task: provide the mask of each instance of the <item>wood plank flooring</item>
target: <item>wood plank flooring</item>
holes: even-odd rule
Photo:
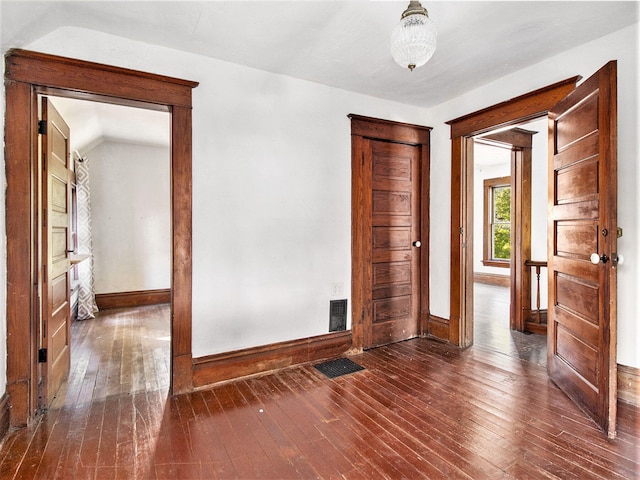
[[[546,368],[547,340],[545,335],[522,333],[510,329],[510,288],[479,283],[474,283],[474,346],[525,360],[535,363]]]
[[[526,479],[640,479],[640,410],[620,402],[618,439],[610,441],[548,380],[544,366],[480,346],[462,350],[428,340],[416,339],[368,351],[351,357],[366,370],[329,380],[310,365],[294,367],[263,376],[231,382],[186,395],[168,397],[169,314],[167,306],[102,312],[98,319],[74,324],[73,368],[69,382],[48,411],[28,428],[11,433],[0,450],[0,479],[314,479]]]

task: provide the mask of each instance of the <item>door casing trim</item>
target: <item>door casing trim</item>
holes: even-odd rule
[[[467,347],[473,345],[473,197],[470,193],[469,179],[473,172],[473,165],[468,161],[472,157],[473,137],[503,127],[519,124],[546,115],[556,103],[574,89],[581,76],[575,76],[489,107],[446,122],[451,127],[451,141],[452,145],[451,168],[450,297],[450,316],[448,328],[448,337],[442,339],[461,347]]]
[[[351,207],[352,217],[352,284],[351,288],[352,322],[352,351],[362,351],[364,344],[364,318],[372,315],[372,306],[365,293],[365,288],[371,284],[371,239],[370,224],[364,220],[371,216],[371,178],[364,178],[361,154],[364,138],[408,144],[421,147],[421,162],[420,184],[421,204],[420,231],[421,235],[420,260],[420,296],[418,318],[418,331],[421,336],[427,335],[429,315],[429,225],[430,133],[431,127],[408,124],[357,115],[349,114],[351,121],[352,155],[352,203]]]
[[[192,235],[192,139],[191,92],[199,83],[164,76],[57,56],[15,49],[6,53],[5,88],[6,93],[5,134],[7,264],[7,388],[11,404],[10,422],[13,427],[25,426],[35,413],[37,406],[37,331],[33,285],[36,281],[34,270],[34,217],[37,164],[37,94],[47,94],[166,111],[171,114],[171,217],[172,239],[171,346],[170,391],[175,394],[193,390],[191,349],[192,257],[191,243]]]

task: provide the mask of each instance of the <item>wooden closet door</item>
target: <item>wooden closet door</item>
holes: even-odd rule
[[[371,203],[371,232],[372,272],[370,289],[372,312],[365,330],[365,348],[388,344],[417,336],[419,331],[420,273],[420,168],[420,147],[382,141],[369,140],[365,155],[365,163],[370,163],[372,180]]]
[[[350,114],[352,143],[352,345],[355,351],[387,344],[426,334],[428,327],[429,311],[429,181],[430,127],[402,123]]]

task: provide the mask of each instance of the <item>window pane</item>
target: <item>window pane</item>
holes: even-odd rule
[[[493,187],[493,223],[510,223],[510,207],[511,201],[510,197],[511,191],[511,186],[505,186],[501,187]]]
[[[492,237],[493,243],[492,254],[492,258],[497,259],[510,260],[510,225],[498,224],[494,224],[492,227]]]

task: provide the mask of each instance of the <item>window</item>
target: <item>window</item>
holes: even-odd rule
[[[485,213],[484,232],[484,253],[483,264],[488,266],[509,267],[510,262],[511,232],[511,177],[484,179],[484,209]]]

